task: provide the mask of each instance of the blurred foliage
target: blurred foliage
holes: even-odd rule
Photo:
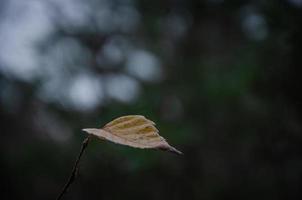
[[[179,157],[162,152],[138,150],[105,142],[93,141],[83,158],[79,177],[64,199],[228,199],[300,199],[302,182],[302,111],[301,84],[302,0],[272,1],[224,1],[220,0],[186,1],[90,0],[86,1],[74,0],[49,0],[41,1],[1,0],[0,5],[0,67],[1,171],[2,199],[55,199],[70,171],[84,135],[81,128],[98,127],[119,116],[130,114],[144,115],[156,122],[162,136],[168,139],[169,143],[184,152],[185,156]]]

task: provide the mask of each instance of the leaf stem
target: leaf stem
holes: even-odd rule
[[[56,200],[60,200],[67,191],[70,185],[74,182],[76,177],[78,173],[79,167],[79,163],[82,156],[82,155],[87,147],[90,139],[90,135],[88,135],[84,140],[82,144],[80,152],[76,160],[74,165],[70,176],[69,177],[67,182],[64,186],[61,192],[58,196]]]

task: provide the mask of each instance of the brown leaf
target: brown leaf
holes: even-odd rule
[[[173,147],[169,145],[165,139],[159,135],[156,127],[154,122],[145,118],[144,116],[138,115],[130,115],[126,116],[120,117],[106,124],[103,128],[99,129],[93,128],[86,128],[82,130],[101,139],[108,140],[116,143],[133,147],[145,149],[145,148],[152,149],[157,149],[169,151],[178,154],[183,154]]]

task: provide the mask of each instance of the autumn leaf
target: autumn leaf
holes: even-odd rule
[[[154,122],[145,118],[144,116],[138,115],[129,115],[127,116],[123,116],[116,119],[106,124],[103,128],[99,129],[95,128],[86,128],[82,130],[86,132],[99,138],[104,140],[108,140],[112,142],[137,148],[148,149],[157,149],[169,151],[177,154],[181,154],[183,153],[171,146],[170,146],[164,138],[160,136]]]

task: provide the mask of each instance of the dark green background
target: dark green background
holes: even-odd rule
[[[64,15],[66,11],[55,1],[47,1],[43,3],[50,13],[54,28],[50,35],[34,46],[44,60],[36,71],[40,75],[27,80],[9,74],[0,69],[0,86],[1,154],[0,159],[1,199],[55,199],[67,178],[85,135],[80,129],[90,127],[100,127],[114,118],[129,114],[140,114],[156,122],[161,135],[186,155],[180,157],[166,152],[136,149],[96,140],[92,141],[81,161],[79,177],[63,199],[201,199],[205,200],[234,199],[300,199],[302,195],[302,110],[301,85],[302,1],[213,1],[159,1],[105,1],[89,0],[81,3],[76,12],[89,16],[89,23],[79,24],[68,21]],[[64,94],[55,100],[39,91],[48,80],[47,68],[51,68],[52,63],[57,63],[61,66],[54,76],[59,77],[63,88],[75,76],[88,73],[100,77],[104,92],[102,101],[90,108],[79,108],[64,101],[65,90],[59,88],[53,94]],[[160,63],[158,77],[140,78],[128,72],[125,66],[128,54],[133,48],[147,52]],[[110,79],[117,74],[124,75],[136,82],[140,90],[138,95],[125,102],[110,96]],[[120,61],[96,62],[99,53],[108,42],[117,38],[123,38],[119,44],[125,57]],[[98,29],[97,14],[107,10],[110,17],[106,22],[109,28]],[[114,15],[124,15],[124,8],[131,8],[129,16],[120,24],[115,24]],[[83,50],[79,52],[66,43],[59,43],[70,38]],[[50,57],[48,53],[59,45],[62,56]],[[0,12],[4,17],[8,1],[2,1]],[[117,81],[126,96],[132,94]],[[11,68],[0,60],[0,68]],[[83,4],[90,7],[86,13]],[[67,1],[75,4],[81,1]],[[18,62],[18,54],[13,55]],[[72,10],[73,5],[66,5]]]

